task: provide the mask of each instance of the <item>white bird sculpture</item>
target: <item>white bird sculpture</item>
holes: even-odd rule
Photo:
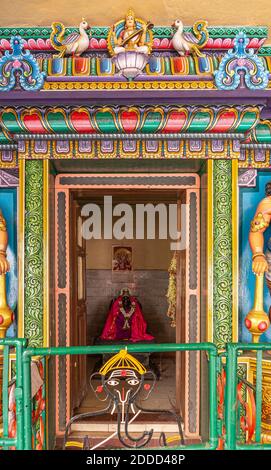
[[[172,25],[172,26],[176,31],[173,36],[172,41],[173,48],[177,51],[180,56],[188,55],[190,53],[195,53],[197,56],[204,57],[206,56],[200,52],[199,47],[203,47],[206,43],[209,36],[207,30],[207,22],[197,22],[193,27],[193,31],[196,32],[197,36],[192,33],[184,32],[184,26],[181,20],[177,18]],[[203,25],[202,29],[199,28]]]
[[[86,31],[90,28],[87,21],[82,17],[82,21],[79,26],[79,32],[73,32],[64,39],[65,27],[62,23],[58,22],[54,22],[52,25],[52,32],[50,38],[52,46],[60,53],[56,57],[64,57],[64,55],[73,55],[78,57],[84,52],[88,49],[89,43],[89,36]]]

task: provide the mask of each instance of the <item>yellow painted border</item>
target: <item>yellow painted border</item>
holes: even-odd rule
[[[18,336],[22,338],[24,337],[24,270],[25,248],[24,244],[25,230],[25,160],[19,158],[19,219],[18,242],[18,306]]]
[[[151,90],[166,89],[167,91],[174,90],[188,90],[186,89],[201,90],[206,89],[211,90],[215,90],[217,89],[213,81],[204,81],[192,80],[190,81],[160,81],[120,82],[75,82],[69,81],[65,82],[45,82],[42,92],[52,91],[79,90],[85,91],[90,90],[102,91],[107,90]]]
[[[46,414],[45,412],[46,430],[46,439],[45,437],[46,443],[46,447],[48,450],[49,436],[49,392],[49,361],[50,357],[46,355],[45,360],[45,373],[46,371],[45,378],[45,406]]]
[[[239,198],[238,175],[238,160],[233,160],[232,163],[232,342],[238,342],[238,288],[239,284],[238,280],[239,268],[239,254],[238,233],[239,223],[238,225],[239,217]]]
[[[49,307],[50,303],[49,299],[50,291],[49,266],[49,223],[50,219],[49,214],[49,166],[50,164],[48,160],[44,160],[43,163],[43,347],[50,347],[49,326]],[[46,426],[46,445],[48,449],[49,433],[49,397],[48,393],[49,389],[49,357],[45,357],[45,388],[46,412],[45,416]]]
[[[50,290],[49,279],[49,161],[44,159],[43,164],[43,346],[48,348],[49,344],[49,294]]]
[[[207,323],[206,327],[207,335],[206,339],[209,343],[213,341],[213,160],[209,159],[207,163],[207,315],[206,319]]]

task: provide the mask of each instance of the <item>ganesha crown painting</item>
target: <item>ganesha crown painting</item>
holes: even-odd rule
[[[269,0],[247,1],[237,5],[232,2],[144,1],[105,0],[100,5],[86,0],[58,2],[29,2],[1,0],[0,27],[0,449],[3,462],[21,450],[62,450],[63,465],[85,454],[66,451],[87,451],[88,464],[113,464],[124,454],[141,464],[180,464],[187,451],[205,450],[203,461],[215,450],[263,450],[271,450],[271,9]],[[17,465],[31,466],[31,458],[22,453]],[[51,453],[44,453],[44,463],[49,464]]]

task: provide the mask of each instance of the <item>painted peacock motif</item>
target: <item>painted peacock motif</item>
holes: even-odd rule
[[[207,29],[208,23],[205,21],[197,21],[193,26],[193,32],[184,32],[184,27],[182,22],[180,19],[176,19],[173,24],[172,27],[176,30],[172,39],[172,44],[174,49],[182,56],[191,53],[196,55],[200,57],[205,57],[205,55],[200,51],[206,44],[209,38],[209,34]]]
[[[64,39],[65,31],[65,26],[60,22],[56,22],[52,23],[52,31],[50,36],[50,40],[52,45],[55,50],[59,51],[56,57],[63,57],[66,55],[72,55],[78,57],[84,52],[88,49],[90,36],[86,33],[90,28],[86,20],[83,17],[79,27],[79,32],[73,32]]]

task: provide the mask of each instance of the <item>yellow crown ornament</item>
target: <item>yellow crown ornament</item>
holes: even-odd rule
[[[143,365],[134,357],[130,355],[126,349],[123,349],[117,354],[110,358],[102,367],[99,371],[101,375],[105,376],[109,372],[113,370],[122,369],[128,369],[133,370],[137,372],[141,375],[145,374],[147,371]]]

